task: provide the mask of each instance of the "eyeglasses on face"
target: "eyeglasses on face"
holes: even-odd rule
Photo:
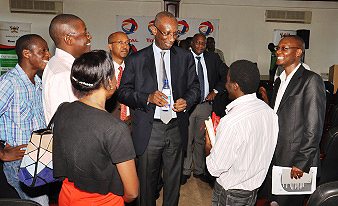
[[[285,46],[279,47],[277,46],[273,48],[275,49],[273,50],[278,51],[279,50],[284,51],[288,51],[290,49],[301,49],[298,47],[283,47]]]
[[[168,33],[166,34],[159,29],[156,25],[154,25],[157,29],[163,36],[163,37],[168,38],[168,36],[171,36],[175,39],[179,36],[178,31],[177,31],[173,33]]]
[[[84,36],[88,38],[90,37],[90,33],[86,31],[85,33],[78,35],[80,36]],[[69,32],[67,35],[67,36],[71,36],[77,34],[73,32]]]
[[[130,46],[130,42],[129,41],[125,42],[121,41],[115,41],[108,43],[110,44],[114,44],[115,43],[119,45],[120,46],[124,45],[125,46]]]

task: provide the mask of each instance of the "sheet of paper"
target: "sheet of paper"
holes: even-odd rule
[[[212,146],[214,146],[216,138],[213,126],[212,118],[211,120],[210,116],[208,120],[205,120],[205,123],[208,133],[211,143]]]
[[[273,166],[272,173],[272,194],[279,195],[292,195],[307,194],[311,194],[315,191],[316,187],[316,185],[317,167],[311,167],[309,173],[304,173],[302,178],[298,179],[291,179],[290,175],[291,169],[291,167],[287,167]]]

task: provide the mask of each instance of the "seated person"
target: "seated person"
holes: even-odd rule
[[[59,206],[68,205],[124,205],[124,202],[130,202],[138,196],[138,192],[139,184],[134,161],[135,153],[129,130],[127,125],[110,113],[105,110],[105,103],[108,98],[112,96],[116,89],[116,80],[112,61],[108,53],[102,50],[97,50],[83,54],[74,61],[71,72],[71,77],[72,86],[80,93],[81,97],[78,101],[62,104],[58,109],[55,115],[54,122],[53,162],[54,170],[54,177],[60,177],[64,178],[62,188],[59,197]]]

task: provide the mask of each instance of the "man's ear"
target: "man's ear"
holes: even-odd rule
[[[157,29],[154,24],[151,29],[152,31],[152,33],[155,37],[157,33]]]
[[[72,40],[70,35],[65,35],[64,39],[63,40],[67,45],[71,45],[72,44]]]
[[[113,45],[112,44],[108,44],[108,47],[111,52],[113,49]]]
[[[236,83],[233,83],[233,89],[236,91],[240,90],[240,88],[238,84],[239,83],[234,82]]]
[[[303,53],[302,49],[297,49],[296,52],[297,57],[301,57]]]
[[[31,55],[31,51],[29,50],[23,50],[22,52],[22,56],[25,58],[29,59]]]

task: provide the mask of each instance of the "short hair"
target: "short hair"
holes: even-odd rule
[[[154,24],[155,26],[159,26],[158,25],[161,21],[161,19],[165,17],[175,19],[177,21],[176,17],[171,13],[167,11],[161,11],[163,12],[159,12],[155,17]]]
[[[18,57],[18,62],[21,63],[23,56],[22,54],[23,50],[31,50],[33,45],[35,45],[34,39],[37,38],[43,39],[42,37],[36,34],[27,34],[22,36],[16,41],[15,50]]]
[[[215,43],[214,37],[211,37],[211,36],[206,39],[208,40],[210,39]]]
[[[80,96],[86,96],[90,94],[90,92],[98,89],[102,86],[107,89],[109,86],[109,80],[114,77],[115,73],[114,69],[113,62],[110,56],[106,51],[102,50],[94,50],[89,52],[88,52],[81,55],[77,58],[75,60],[72,67],[70,76],[73,87],[79,91]]]
[[[302,37],[295,35],[288,35],[283,38],[293,38],[297,43],[299,47],[300,45],[300,49],[302,50],[302,57],[305,53],[305,43]]]
[[[206,40],[206,39],[205,35],[204,35],[200,33],[197,33],[193,36],[192,41],[196,41],[197,37],[199,36],[203,36],[205,40]]]
[[[81,20],[82,21],[78,16],[71,14],[60,14],[56,16],[52,19],[52,20],[49,27],[49,32],[50,36],[55,43],[55,44],[59,44],[60,43],[62,38],[63,38],[64,27],[61,27],[61,25],[65,25],[66,24],[70,25],[70,22],[73,21]]]
[[[230,73],[230,81],[232,82],[236,82],[239,86],[241,90],[244,94],[249,94],[254,93],[257,91],[260,81],[260,74],[258,69],[256,65],[250,61],[246,60],[238,60],[231,64],[229,69]]]

